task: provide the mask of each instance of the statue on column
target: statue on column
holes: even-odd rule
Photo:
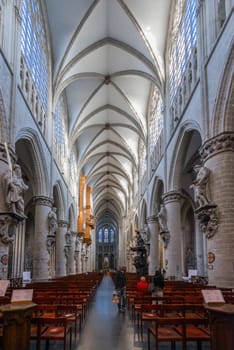
[[[148,269],[147,252],[144,240],[143,239],[141,236],[140,232],[137,230],[136,229],[136,233],[134,245],[131,247],[130,248],[132,251],[136,253],[136,254],[133,259],[133,265],[134,265],[136,269],[136,273],[140,275],[144,275],[148,274]]]
[[[72,241],[71,233],[72,232],[68,229],[65,235],[65,239],[67,247],[68,246],[70,246]]]
[[[165,205],[162,203],[160,207],[160,209],[157,216],[159,225],[159,232],[161,236],[164,243],[164,247],[167,248],[170,238],[170,234],[167,225],[167,213]]]
[[[143,232],[144,236],[144,242],[147,244],[149,244],[150,240],[150,231],[147,223],[146,225],[145,223]]]
[[[49,230],[49,234],[55,234],[56,230],[58,226],[57,219],[57,208],[55,207],[53,207],[49,213],[48,216],[48,222]]]
[[[168,232],[167,223],[167,214],[166,209],[164,204],[162,203],[160,207],[160,209],[158,213],[158,220],[160,228],[160,233],[164,232]]]
[[[211,238],[214,235],[218,225],[218,218],[216,209],[217,205],[209,200],[207,193],[207,186],[210,173],[210,170],[206,167],[202,165],[194,165],[194,169],[196,173],[196,178],[193,183],[190,187],[194,190],[194,199],[196,207],[195,212],[200,222],[201,231],[205,234],[207,238]]]
[[[195,259],[193,250],[189,247],[188,247],[186,251],[186,257],[185,255],[186,260],[186,264],[187,270],[192,269],[196,268],[195,267]]]
[[[24,216],[24,199],[23,197],[24,193],[28,188],[28,187],[24,182],[22,178],[21,169],[19,165],[15,164],[12,171],[12,173],[9,169],[5,175],[5,181],[7,194],[6,195],[6,202],[9,208],[12,212],[21,216]]]
[[[198,209],[199,208],[211,203],[207,196],[207,187],[208,179],[210,174],[210,170],[206,167],[201,165],[196,165],[195,164],[194,169],[196,173],[196,179],[192,182],[194,183],[190,186],[194,191],[194,197],[195,203]]]

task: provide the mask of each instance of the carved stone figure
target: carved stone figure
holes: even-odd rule
[[[21,169],[19,165],[15,164],[13,168],[12,174],[9,170],[5,175],[6,187],[7,191],[6,200],[6,202],[12,212],[24,216],[24,199],[23,197],[24,193],[28,188],[28,187],[24,182],[22,178]]]
[[[210,171],[207,167],[200,165],[195,165],[194,168],[195,172],[197,173],[196,178],[193,182],[193,184],[189,187],[194,189],[194,197],[195,203],[197,207],[198,208],[202,207],[208,204],[210,204],[210,201],[207,196],[207,185],[210,172]]]
[[[186,263],[187,269],[191,269],[195,267],[195,259],[194,254],[191,248],[189,248],[191,247],[187,248],[186,255]]]
[[[136,231],[135,242],[136,247],[144,247],[145,245],[145,243],[139,231]]]
[[[57,219],[57,213],[56,215],[57,210],[56,207],[53,207],[49,213],[48,215],[48,219],[49,233],[51,234],[55,234],[55,232],[58,226]]]
[[[145,224],[144,227],[144,232],[143,230],[144,234],[144,239],[145,243],[149,243],[150,241],[150,232],[149,228],[147,224]]]
[[[8,217],[1,217],[0,220],[0,238],[2,242],[2,243],[7,244],[14,241],[14,236],[11,235],[10,236],[8,231],[10,222]]]
[[[161,204],[160,211],[159,209],[158,216],[158,220],[160,228],[160,232],[166,232],[168,231],[167,224],[167,214],[166,209],[164,205],[165,204]]]
[[[68,230],[65,235],[65,237],[66,245],[70,246],[71,244],[71,232],[72,231]]]

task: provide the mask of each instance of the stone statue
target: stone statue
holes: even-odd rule
[[[71,244],[71,232],[72,231],[68,230],[65,235],[65,237],[66,245],[70,246]]]
[[[55,234],[55,232],[58,226],[57,221],[57,208],[55,207],[53,207],[49,213],[48,215],[48,219],[49,233],[51,234]]]
[[[139,231],[136,231],[135,242],[136,247],[144,247],[145,245],[145,243]]]
[[[15,163],[12,173],[8,170],[5,176],[6,185],[7,193],[6,198],[6,202],[9,207],[12,211],[14,213],[24,216],[24,199],[23,197],[24,193],[28,188],[28,187],[24,182],[22,178],[21,169],[19,165]]]
[[[194,197],[195,203],[197,207],[198,208],[199,208],[211,203],[207,197],[207,192],[206,194],[208,180],[210,172],[210,171],[207,167],[200,165],[195,165],[194,168],[195,172],[197,173],[196,178],[193,182],[193,184],[189,187],[194,189]]]
[[[166,232],[168,231],[167,224],[167,214],[166,209],[164,204],[161,204],[160,211],[159,209],[158,216],[158,220],[160,228],[160,232]]]
[[[191,248],[188,248],[186,252],[186,263],[187,269],[190,269],[194,268],[195,262],[194,254]]]
[[[145,223],[144,228],[144,239],[145,243],[149,243],[150,241],[150,231],[147,223],[146,225]]]

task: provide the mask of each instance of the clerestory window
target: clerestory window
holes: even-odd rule
[[[28,69],[31,74],[32,79],[35,87],[40,97],[43,106],[45,111],[47,108],[48,78],[48,64],[47,60],[46,39],[41,10],[40,5],[38,0],[23,0],[21,10],[22,23],[21,38],[21,49]]]
[[[143,141],[144,140],[140,140],[139,149],[139,178],[142,179],[146,171],[147,166],[146,159],[146,147]]]
[[[169,65],[169,81],[170,101],[172,102],[182,81],[182,79],[186,69],[186,66],[190,59],[193,52],[197,45],[197,33],[196,10],[196,0],[179,0],[175,12],[171,37],[172,39],[170,50]]]
[[[149,143],[150,153],[151,155],[158,140],[159,138],[163,128],[163,104],[161,95],[158,89],[156,87],[153,92],[151,110],[150,114],[149,129]]]
[[[55,152],[57,159],[60,164],[61,170],[64,170],[65,161],[67,146],[65,134],[66,127],[65,129],[65,123],[66,109],[64,103],[63,98],[60,98],[56,106],[54,116],[54,138]]]

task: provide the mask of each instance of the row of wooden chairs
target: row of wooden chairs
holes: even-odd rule
[[[88,281],[86,274],[82,279],[77,278],[80,276],[72,276],[72,278],[59,279],[58,281],[42,282],[36,282],[26,287],[34,289],[33,300],[37,305],[31,322],[31,334],[30,339],[36,341],[36,346],[37,350],[40,350],[41,344],[45,340],[47,349],[50,341],[63,341],[63,348],[66,350],[68,341],[69,339],[70,349],[72,345],[72,335],[74,330],[75,341],[78,333],[81,329],[85,316],[88,310],[89,304],[95,293],[97,287],[100,281],[100,275],[98,279],[95,278]]]
[[[210,334],[208,326],[208,318],[204,317],[195,318],[185,317],[176,317],[172,318],[168,317],[159,317],[155,323],[153,327],[148,328],[148,336],[147,340],[148,350],[150,350],[151,346],[151,342],[150,338],[151,334],[155,340],[155,344],[154,349],[158,350],[160,343],[164,342],[168,342],[171,344],[171,348],[175,348],[175,342],[182,342],[182,350],[187,350],[187,342],[197,342],[197,349],[201,349],[201,343],[205,341],[210,343]]]
[[[31,330],[30,339],[36,341],[36,350],[40,350],[42,341],[46,341],[46,349],[49,345],[49,341],[63,341],[63,349],[66,350],[67,344],[67,340],[69,337],[69,344],[71,350],[72,342],[72,326],[68,324],[70,322],[67,317],[63,316],[45,316],[36,316],[32,318],[31,325]]]
[[[207,317],[207,313],[203,305],[199,304],[142,304],[141,309],[139,313],[138,326],[137,324],[138,332],[138,337],[140,334],[143,340],[143,328],[147,323],[152,322],[157,322],[158,318],[165,317],[170,318],[179,317],[194,318]]]

